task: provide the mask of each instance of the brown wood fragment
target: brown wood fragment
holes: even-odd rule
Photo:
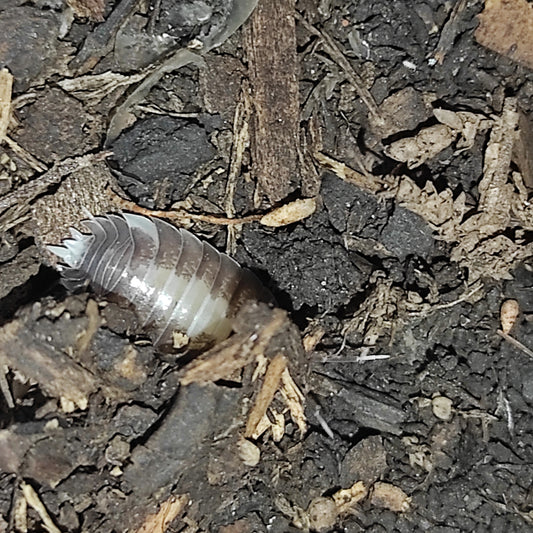
[[[80,221],[87,218],[88,214],[97,215],[112,211],[113,207],[108,194],[107,189],[113,178],[106,164],[100,161],[92,159],[92,164],[78,168],[67,177],[61,179],[61,184],[53,193],[44,195],[31,204],[32,221],[34,225],[33,232],[36,238],[36,243],[41,246],[48,244],[57,244],[68,235],[68,227],[79,227]],[[53,265],[58,260],[53,254],[45,252]]]
[[[286,368],[281,375],[281,385],[280,392],[289,410],[292,419],[297,426],[300,432],[300,438],[304,435],[307,430],[307,422],[304,405],[305,399],[303,394],[294,381],[290,373],[288,368]]]
[[[248,332],[240,332],[219,344],[196,359],[187,367],[183,376],[179,382],[183,385],[188,385],[192,383],[199,383],[203,384],[227,378],[254,360],[258,355],[262,354],[271,339],[285,323],[287,319],[286,313],[277,309],[272,312],[271,320],[255,335]]]
[[[102,152],[95,154],[90,154],[74,158],[67,159],[55,165],[43,175],[20,187],[16,190],[0,198],[0,210],[6,209],[16,204],[28,204],[38,196],[46,192],[49,187],[60,182],[66,176],[76,171],[96,164],[97,162],[102,161],[112,153],[110,152]]]
[[[533,69],[533,49],[531,45],[533,38],[533,6],[525,0],[486,0],[485,9],[479,16],[480,23],[475,32],[475,38],[482,45],[494,51],[528,67]]]
[[[148,515],[145,519],[143,525],[134,533],[165,533],[173,520],[181,513],[182,513],[189,502],[189,497],[186,495],[182,495],[178,497],[172,496],[161,505],[157,513]]]
[[[38,382],[44,391],[49,395],[63,400],[64,404],[83,409],[87,408],[89,395],[97,390],[99,385],[94,376],[63,353],[56,350],[47,343],[39,341],[20,321],[15,320],[0,328],[0,363],[17,370],[27,378]]]
[[[295,0],[272,0],[267,2],[260,2],[251,17],[245,41],[252,91],[253,109],[251,143],[253,170],[261,191],[265,193],[271,202],[277,202],[283,199],[298,186],[299,109],[298,94],[298,73],[295,30]]]
[[[506,223],[510,216],[510,208],[513,186],[508,184],[509,172],[513,147],[517,136],[517,129],[519,116],[517,110],[517,102],[515,98],[506,98],[501,118],[495,122],[485,153],[485,158],[483,172],[483,177],[478,186],[480,195],[479,210],[485,213],[488,225],[496,224],[500,225]]]
[[[244,436],[248,438],[253,437],[258,426],[261,420],[266,413],[268,408],[272,401],[276,392],[280,385],[281,377],[287,366],[287,360],[282,354],[278,354],[270,363],[267,369],[262,386],[258,394],[254,404],[249,414]]]
[[[227,378],[248,364],[253,360],[252,350],[251,350],[253,343],[250,342],[246,335],[236,335],[220,343],[215,347],[196,359],[187,368],[184,375],[179,382],[183,385],[188,385],[192,383],[207,383]]]

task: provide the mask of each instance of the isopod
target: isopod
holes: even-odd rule
[[[70,289],[76,289],[88,282],[98,295],[113,294],[131,303],[141,323],[141,327],[150,334],[155,346],[162,349],[172,347],[175,333],[187,335],[190,348],[206,347],[226,338],[231,332],[233,319],[244,302],[251,300],[273,301],[270,293],[250,270],[243,268],[234,260],[184,229],[179,229],[161,220],[133,214],[124,213],[93,217],[83,222],[89,233],[83,233],[71,228],[71,237],[62,241],[61,246],[48,246],[49,250],[62,260],[56,267],[61,271],[64,285]]]

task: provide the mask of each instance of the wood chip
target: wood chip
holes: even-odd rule
[[[36,381],[48,395],[62,400],[62,405],[70,410],[87,408],[89,395],[97,390],[102,384],[89,372],[79,365],[65,354],[54,349],[45,342],[41,342],[17,319],[0,328],[0,363],[18,371],[27,378]]]
[[[186,368],[183,376],[180,380],[181,385],[188,385],[192,383],[198,383],[203,384],[216,381],[227,378],[237,371],[253,361],[254,357],[253,351],[254,343],[247,335],[234,335],[219,344],[197,358]]]
[[[270,363],[267,369],[262,386],[256,398],[253,406],[249,414],[244,435],[248,438],[257,438],[256,430],[261,420],[265,414],[274,397],[274,396],[280,385],[281,377],[287,366],[287,361],[284,355],[278,354]]]
[[[157,513],[148,515],[139,529],[136,530],[135,533],[165,533],[174,519],[180,515],[189,503],[189,497],[186,495],[181,495],[177,497],[172,496],[161,505]]]
[[[245,41],[252,90],[253,114],[252,118],[251,147],[253,165],[252,170],[260,188],[273,203],[284,199],[298,184],[299,108],[298,79],[298,66],[296,48],[295,23],[295,0],[272,0],[268,2],[260,2],[250,19]]]
[[[6,68],[0,70],[0,144],[2,143],[6,135],[11,115],[11,100],[13,77]]]
[[[220,343],[197,358],[186,368],[180,382],[183,386],[193,383],[204,384],[226,378],[245,366],[262,354],[271,339],[288,319],[286,313],[276,308],[272,313],[270,321],[262,327],[258,333],[251,334],[247,332],[238,333]]]
[[[302,438],[307,430],[307,420],[304,413],[304,396],[294,381],[288,369],[285,369],[281,375],[282,385],[280,391],[288,407],[293,421],[298,427]]]
[[[303,346],[306,353],[310,353],[314,351],[315,347],[319,344],[326,332],[323,326],[316,324],[311,323],[309,327],[306,329],[304,338],[303,339]]]
[[[528,67],[533,69],[533,49],[531,45],[533,38],[533,6],[525,0],[486,0],[485,9],[479,16],[480,23],[475,32],[475,38],[482,45],[494,51]]]

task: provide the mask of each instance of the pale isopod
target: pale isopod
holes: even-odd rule
[[[179,229],[161,220],[133,214],[109,215],[90,218],[82,223],[90,232],[85,234],[71,228],[72,238],[65,239],[60,246],[48,246],[49,250],[63,261],[57,267],[62,273],[64,286],[73,289],[88,282],[98,294],[113,294],[130,302],[135,310],[143,328],[151,334],[154,344],[160,348],[172,347],[175,332],[185,334],[189,340],[189,347],[196,348],[207,346],[224,339],[230,334],[234,317],[243,303],[249,300],[272,300],[271,295],[252,272],[242,267],[234,260],[184,229]]]

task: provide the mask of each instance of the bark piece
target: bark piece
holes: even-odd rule
[[[260,2],[251,18],[246,44],[254,108],[252,139],[252,148],[253,168],[260,188],[272,203],[280,201],[296,188],[298,181],[299,110],[298,95],[298,83],[294,7],[294,1],[274,0],[270,2]]]
[[[38,382],[46,393],[53,397],[62,399],[65,406],[69,405],[83,409],[87,407],[89,395],[97,390],[99,384],[92,374],[88,372],[63,353],[56,350],[43,339],[42,343],[34,337],[33,332],[26,329],[20,321],[13,321],[0,329],[0,361],[10,367],[16,369],[26,377]]]

